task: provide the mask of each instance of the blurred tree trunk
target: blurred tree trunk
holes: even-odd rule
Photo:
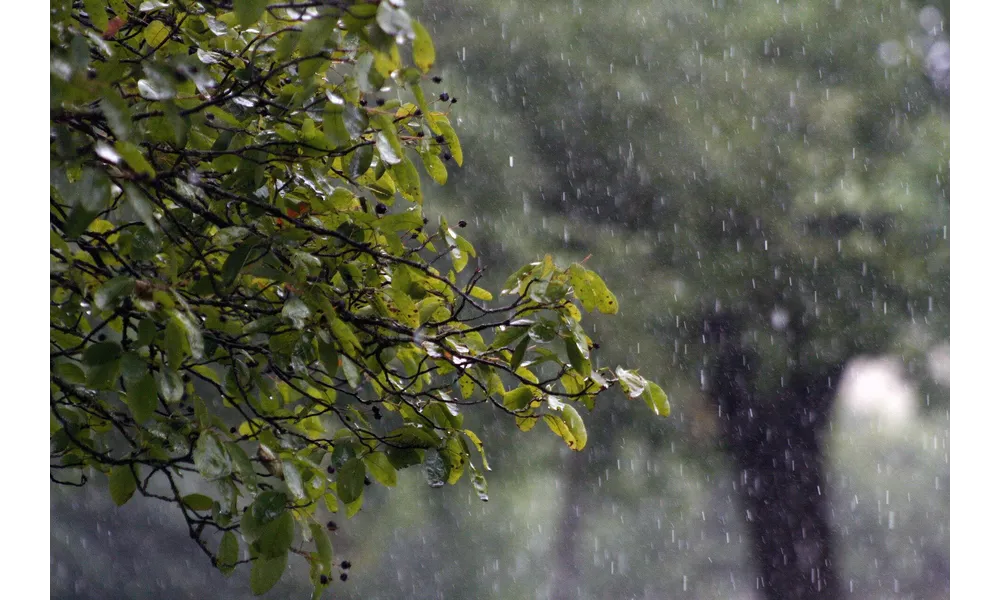
[[[737,468],[737,489],[744,503],[757,566],[760,587],[768,600],[838,600],[843,595],[834,557],[834,544],[825,492],[825,469],[820,437],[830,421],[836,383],[842,370],[841,365],[813,371],[795,367],[790,370],[783,386],[775,390],[758,390],[755,385],[757,369],[753,355],[739,344],[739,331],[732,328],[730,323],[718,326],[714,329],[721,347],[712,372],[714,399],[718,402],[723,445]]]
[[[563,494],[561,512],[553,544],[554,556],[553,570],[550,585],[550,600],[575,600],[581,596],[581,572],[577,561],[579,546],[579,540],[585,506],[582,501],[588,493],[585,478],[587,471],[587,457],[582,452],[572,452],[564,462],[566,466],[562,483]]]

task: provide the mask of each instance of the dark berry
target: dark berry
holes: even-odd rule
[[[419,131],[415,133],[416,137],[420,138],[424,137],[424,133],[423,131]]]
[[[377,420],[381,419],[382,415],[380,410],[377,406],[372,408],[373,417]]]
[[[380,215],[385,214],[388,210],[388,209],[387,205],[381,202],[378,202],[375,207],[375,212]]]
[[[107,338],[106,334],[104,334],[102,333],[97,336],[98,341],[105,341]]]
[[[186,383],[191,381],[191,377],[188,373],[184,373],[182,376],[182,380]]]
[[[98,76],[96,71],[92,69],[88,69],[86,73],[86,78],[89,80],[95,80]]]
[[[210,121],[215,119],[215,115],[211,113],[206,113],[205,116],[206,120],[208,120]]]
[[[334,474],[336,470],[334,466],[333,467],[332,465],[327,467],[327,472],[330,474]]]
[[[423,224],[427,224],[429,222],[428,218],[424,217],[426,218],[423,218]]]
[[[441,155],[441,159],[444,161],[449,161],[452,157],[451,153],[449,152],[443,152]]]
[[[325,575],[320,575],[319,580],[322,585],[325,585],[329,582],[329,578]]]
[[[593,349],[600,349],[600,344],[595,342],[593,345]]]
[[[448,93],[446,92],[442,92],[439,96],[440,100],[445,101],[449,101],[450,97]]]
[[[346,560],[343,560],[340,564],[341,569],[342,569],[346,570],[351,568],[351,562]]]
[[[364,485],[366,486],[370,486],[372,482],[371,481],[369,477],[368,479],[367,475],[364,480]]]
[[[439,84],[443,81],[442,77],[438,76],[433,76],[432,79],[433,82]]]
[[[335,522],[331,520],[327,524],[327,529],[332,532],[336,531],[338,528]]]
[[[378,106],[382,106],[385,105],[386,101],[386,100],[382,98],[378,98],[376,101],[376,105]]]
[[[367,106],[367,100],[362,99],[362,100],[359,101],[360,106]]]
[[[461,228],[463,228],[467,226],[468,225],[467,221],[463,220],[461,220],[458,222],[458,226]]]
[[[418,109],[414,112],[414,116],[418,116],[418,117],[423,115],[422,110]]]
[[[230,433],[234,434],[237,432],[237,428],[235,427],[230,427],[229,432],[230,430]]]
[[[348,577],[348,574],[346,573],[341,573],[340,576],[340,580],[343,581],[347,581]]]
[[[444,143],[445,141],[445,137],[442,135],[438,135],[434,138],[437,143]]]
[[[458,98],[456,97],[452,97],[451,99],[451,103],[453,104],[458,102]]]

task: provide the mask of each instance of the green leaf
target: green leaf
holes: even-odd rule
[[[576,410],[568,404],[564,404],[559,414],[547,414],[543,415],[543,419],[550,429],[562,438],[571,449],[578,451],[582,450],[585,446],[587,441],[587,433],[582,419]]]
[[[229,475],[232,471],[232,460],[216,436],[210,433],[205,433],[199,436],[194,449],[193,457],[195,467],[204,478],[211,480],[219,479]]]
[[[477,286],[474,286],[470,292],[469,292],[471,296],[480,300],[487,301],[493,300],[493,295],[488,291],[484,289]]]
[[[463,162],[463,152],[459,140],[446,115],[434,115],[432,118],[435,124],[439,129],[441,134],[444,138],[455,161],[458,166],[462,166]]]
[[[352,502],[345,504],[345,513],[348,518],[352,517],[359,512],[363,504],[364,494],[362,493],[357,499]]]
[[[426,74],[433,66],[436,58],[434,45],[430,35],[423,25],[414,20],[412,23],[412,28],[414,35],[412,52],[414,64],[422,71]]]
[[[227,578],[235,570],[236,564],[239,560],[239,544],[235,534],[231,531],[226,531],[223,535],[218,549],[216,555],[216,566]]]
[[[227,442],[223,445],[230,456],[236,472],[239,476],[245,486],[252,492],[256,490],[257,486],[257,476],[249,457],[243,449],[239,445],[234,442]]]
[[[458,382],[461,394],[464,400],[471,397],[475,390],[475,384],[472,378],[468,374],[464,374],[459,378]]]
[[[183,397],[185,386],[181,377],[177,372],[169,370],[161,370],[158,376],[157,380],[160,393],[168,404],[179,402]]]
[[[440,444],[440,440],[437,435],[427,429],[411,425],[407,425],[396,429],[386,435],[386,441],[395,447],[404,448],[434,448]]]
[[[83,354],[83,363],[90,366],[96,366],[110,363],[116,361],[120,358],[122,351],[121,347],[117,342],[101,342],[88,346]]]
[[[119,465],[112,468],[109,477],[109,490],[112,499],[117,506],[122,506],[131,498],[136,489],[136,481],[131,469],[128,465]]]
[[[437,184],[442,185],[446,183],[448,177],[447,168],[441,159],[435,154],[431,152],[422,152],[420,154],[424,167],[428,174]]]
[[[124,187],[127,199],[129,204],[151,233],[157,233],[157,222],[153,207],[150,202],[146,199],[135,185],[127,184]]]
[[[374,452],[364,456],[364,461],[367,466],[368,471],[376,481],[388,487],[394,487],[397,482],[397,472],[385,454],[381,452]]]
[[[319,523],[310,523],[310,530],[316,546],[316,551],[322,564],[328,564],[332,562],[333,558],[333,552],[332,545],[327,532]]]
[[[633,371],[626,370],[619,366],[615,370],[620,385],[623,391],[631,398],[636,398],[642,395],[647,390],[647,381],[642,377]]]
[[[147,372],[134,384],[126,386],[126,394],[128,406],[136,422],[140,424],[144,424],[152,418],[157,404],[157,386],[154,378],[152,374]]]
[[[530,341],[531,341],[530,337],[524,337],[517,346],[512,354],[510,361],[510,365],[512,369],[517,370],[523,361],[524,356]]]
[[[155,321],[149,318],[144,318],[138,322],[136,344],[139,346],[147,346],[154,340],[157,330]]]
[[[282,460],[282,473],[284,474],[285,482],[293,497],[297,500],[305,500],[306,494],[303,485],[302,477],[297,466],[289,460]]]
[[[214,502],[212,498],[203,494],[194,493],[186,495],[182,499],[182,503],[192,510],[199,511],[207,511],[212,509]]]
[[[173,315],[172,321],[177,321],[180,325],[184,333],[187,344],[187,349],[195,360],[202,360],[204,353],[204,342],[201,330],[194,318],[180,311],[175,311]]]
[[[300,330],[304,328],[307,320],[311,314],[309,307],[298,297],[292,295],[285,303],[281,313],[283,317],[292,323],[293,327]]]
[[[250,577],[250,584],[252,593],[258,596],[263,594],[271,589],[281,578],[287,566],[288,553],[287,552],[279,556],[270,558],[262,556],[257,557],[252,563]]]
[[[165,347],[167,354],[167,362],[171,369],[175,371],[180,369],[184,360],[189,353],[186,332],[178,319],[170,319],[167,324],[165,335]]]
[[[345,126],[343,116],[343,107],[332,102],[327,104],[323,116],[323,132],[328,142],[333,146],[337,148],[348,146],[351,141],[351,136]],[[343,104],[343,98],[339,101]]]
[[[423,200],[420,185],[419,175],[415,167],[408,157],[403,156],[401,161],[391,167],[391,173],[401,195],[408,200],[417,204],[422,204]]]
[[[105,8],[105,0],[84,0],[83,4],[86,11],[90,18],[91,22],[97,30],[103,33],[107,28],[109,20]]]
[[[478,436],[472,431],[467,429],[463,431],[469,439],[480,453],[483,463],[484,469],[488,471],[491,470],[486,455],[484,445]]]
[[[388,165],[395,165],[402,161],[402,151],[397,140],[395,144],[392,143],[395,138],[395,133],[387,131],[381,131],[376,134],[375,145],[383,162]]]
[[[251,253],[256,246],[256,242],[252,241],[245,241],[234,249],[226,259],[223,265],[221,273],[223,286],[227,288],[233,285],[240,273],[245,267]]]
[[[571,366],[580,374],[587,377],[591,371],[589,362],[584,356],[575,340],[570,338],[565,338],[565,345]]]
[[[521,386],[504,394],[502,402],[505,409],[512,411],[518,411],[528,407],[534,397],[534,393],[532,388],[528,386]]]
[[[144,30],[144,38],[150,47],[155,48],[164,43],[168,39],[171,29],[163,23],[157,20],[153,20]]]
[[[256,24],[260,19],[266,8],[268,0],[234,0],[233,5],[233,10],[241,27],[246,28]]]
[[[573,406],[567,404],[562,407],[562,418],[575,440],[575,444],[567,441],[568,445],[575,450],[583,450],[588,440],[587,432],[582,418]]]
[[[291,513],[287,510],[265,525],[255,543],[257,548],[262,556],[270,558],[286,555],[294,539],[294,519]]]
[[[250,232],[248,228],[239,226],[234,226],[221,229],[213,236],[212,240],[214,244],[221,246],[228,246],[246,237]]]
[[[595,309],[606,314],[616,314],[618,310],[618,302],[616,298],[598,275],[579,264],[575,263],[567,269],[570,283],[577,297],[587,312]]]
[[[645,389],[642,394],[643,399],[652,411],[658,416],[664,417],[669,416],[671,410],[667,395],[659,385],[647,380]]]
[[[129,13],[129,9],[124,0],[109,0],[108,3],[113,10],[117,16],[121,17],[124,19],[128,17]]]
[[[337,23],[337,19],[330,17],[320,17],[311,19],[304,25],[302,34],[299,38],[299,43],[298,50],[302,56],[307,56],[315,54],[321,50],[329,39],[331,34]]]
[[[423,451],[409,448],[389,448],[386,453],[390,462],[397,471],[419,464],[423,461]]]
[[[337,492],[340,499],[347,505],[360,497],[364,489],[365,469],[365,464],[360,459],[352,458],[337,470]]]
[[[282,514],[287,512],[288,496],[283,492],[270,490],[260,494],[252,505],[249,513],[258,524],[263,525],[271,522]]]
[[[156,173],[152,165],[151,165],[138,147],[131,143],[126,141],[118,141],[115,145],[116,149],[132,170],[138,174],[145,175],[151,178],[155,177]],[[158,21],[154,21],[150,27],[157,25],[162,25]]]

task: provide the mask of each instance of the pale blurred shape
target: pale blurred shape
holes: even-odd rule
[[[946,342],[937,345],[930,350],[927,355],[928,369],[931,377],[936,383],[946,386],[950,385],[950,345]]]
[[[857,358],[849,363],[841,382],[839,390],[839,397],[842,408],[851,417],[866,419],[874,419],[878,425],[893,429],[900,428],[913,420],[917,411],[916,394],[912,385],[907,381],[901,361],[893,357],[882,357],[878,358]]]
[[[903,61],[905,57],[905,48],[898,40],[889,40],[879,45],[878,52],[879,61],[886,67],[892,67],[900,65]]]

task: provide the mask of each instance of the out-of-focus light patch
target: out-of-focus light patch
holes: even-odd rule
[[[785,308],[777,307],[771,312],[771,326],[780,331],[785,329],[788,325],[790,321],[790,314]]]
[[[880,63],[887,67],[895,67],[902,63],[905,57],[905,49],[899,41],[895,40],[889,40],[879,45],[878,50],[878,56]]]
[[[918,16],[918,20],[923,29],[929,34],[934,35],[940,32],[943,25],[943,17],[940,11],[935,6],[925,6],[920,12]]]
[[[845,372],[838,391],[838,395],[842,408],[850,417],[875,420],[877,425],[893,429],[898,429],[910,422],[916,415],[917,404],[915,390],[904,374],[903,366],[898,358],[859,358],[850,362]]]
[[[946,342],[934,346],[927,354],[927,358],[928,370],[931,377],[936,383],[946,386],[950,386],[950,344]]]

